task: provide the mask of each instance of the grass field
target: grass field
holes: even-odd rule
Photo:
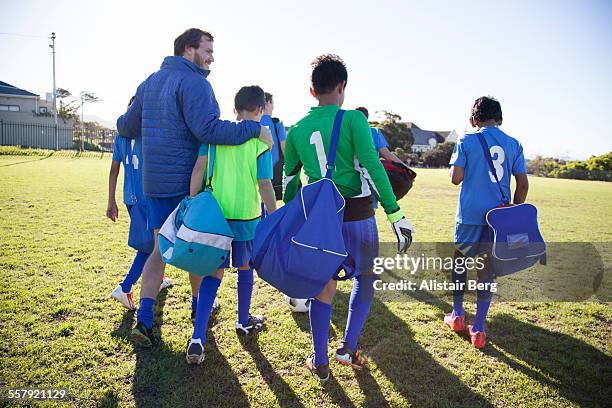
[[[118,224],[104,218],[109,160],[97,158],[1,156],[0,161],[0,266],[3,282],[0,286],[0,388],[45,387],[68,389],[68,406],[166,406],[236,407],[245,406],[322,407],[326,406],[505,407],[609,406],[612,399],[612,309],[609,303],[592,302],[524,303],[493,303],[489,318],[487,348],[476,351],[465,338],[454,335],[440,321],[452,306],[443,299],[383,302],[376,297],[360,341],[370,367],[361,373],[332,362],[332,381],[323,387],[305,370],[304,360],[310,351],[308,315],[292,315],[283,304],[281,295],[257,278],[252,310],[267,315],[267,331],[241,342],[233,330],[236,306],[236,274],[227,274],[219,293],[223,308],[208,336],[206,361],[199,367],[187,366],[183,355],[191,333],[189,284],[185,273],[170,267],[167,272],[177,284],[161,294],[156,309],[156,325],[163,341],[151,351],[134,350],[128,338],[135,317],[108,296],[130,266],[133,253],[126,245],[128,224],[126,209],[121,208]],[[612,242],[612,183],[532,178],[529,200],[539,207],[542,233],[548,241]],[[420,170],[415,187],[402,204],[415,226],[418,241],[451,241],[457,189],[451,186],[444,170]],[[349,285],[343,282],[335,299],[329,351],[340,341],[346,320]],[[386,221],[379,216],[381,240],[392,241]],[[468,313],[474,313],[474,304],[466,304]],[[604,256],[609,275],[609,253]]]

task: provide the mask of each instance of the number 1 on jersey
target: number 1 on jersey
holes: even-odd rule
[[[315,145],[316,152],[319,163],[321,173],[321,177],[325,177],[326,174],[327,160],[322,139],[322,134],[318,131],[314,131],[310,138],[310,143]]]

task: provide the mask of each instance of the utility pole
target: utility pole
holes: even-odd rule
[[[56,104],[57,95],[56,84],[56,74],[55,51],[55,39],[56,37],[55,32],[52,32],[50,38],[52,43],[48,46],[52,49],[53,63],[53,110],[55,127],[56,145],[56,150],[59,150],[59,143],[58,122],[58,118]]]
[[[80,149],[82,153],[84,150],[84,115],[83,111],[84,103],[84,96],[85,92],[83,90],[80,94],[81,100],[81,149]]]

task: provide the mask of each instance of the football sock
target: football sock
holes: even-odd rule
[[[147,329],[151,329],[153,324],[155,299],[147,298],[141,298],[140,301],[139,308],[137,312],[137,322],[143,323]]]
[[[238,322],[245,326],[248,322],[251,300],[254,282],[253,269],[241,270],[239,268],[238,273],[237,289],[238,293]]]
[[[135,284],[141,276],[143,269],[145,263],[148,258],[149,254],[141,251],[138,251],[135,256],[129,271],[120,285],[124,293],[129,293],[132,289],[133,284]]]
[[[197,303],[198,297],[194,296],[192,296],[191,307],[191,311],[194,312],[195,312],[197,307]]]
[[[206,330],[209,319],[221,280],[213,276],[207,276],[202,281],[199,290],[194,329],[192,339],[201,339],[202,343],[206,343]]]
[[[314,348],[314,365],[317,366],[321,364],[328,364],[328,342],[329,330],[331,322],[332,306],[315,299],[312,300],[310,308],[310,322]]]
[[[477,307],[476,316],[473,323],[472,328],[473,331],[485,332],[485,322],[492,298],[492,293],[490,290],[490,286],[487,286],[486,289],[479,289],[477,292]],[[489,284],[493,282],[493,278],[480,279],[479,277],[478,282],[479,284],[483,283],[487,283]]]
[[[467,272],[464,267],[465,263],[465,257],[457,249],[455,252],[453,262],[453,268],[451,273],[451,277],[452,281],[455,285],[459,284],[463,284],[462,288],[453,290],[453,308],[452,317],[460,316],[464,316],[463,302],[466,280],[467,282]],[[457,262],[461,258],[463,262]],[[462,266],[456,266],[458,263]]]
[[[359,275],[354,280],[349,302],[349,310],[345,332],[344,340],[346,344],[351,350],[356,351],[358,337],[362,329],[368,314],[372,301],[374,293],[373,280],[372,276],[365,276]]]

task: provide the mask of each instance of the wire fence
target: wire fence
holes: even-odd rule
[[[0,120],[0,145],[5,146],[17,146],[25,148],[33,148],[57,150],[95,151],[100,152],[112,152],[113,148],[116,131],[114,130],[99,128],[94,129],[85,127],[81,129],[80,125],[70,126],[39,124]]]

